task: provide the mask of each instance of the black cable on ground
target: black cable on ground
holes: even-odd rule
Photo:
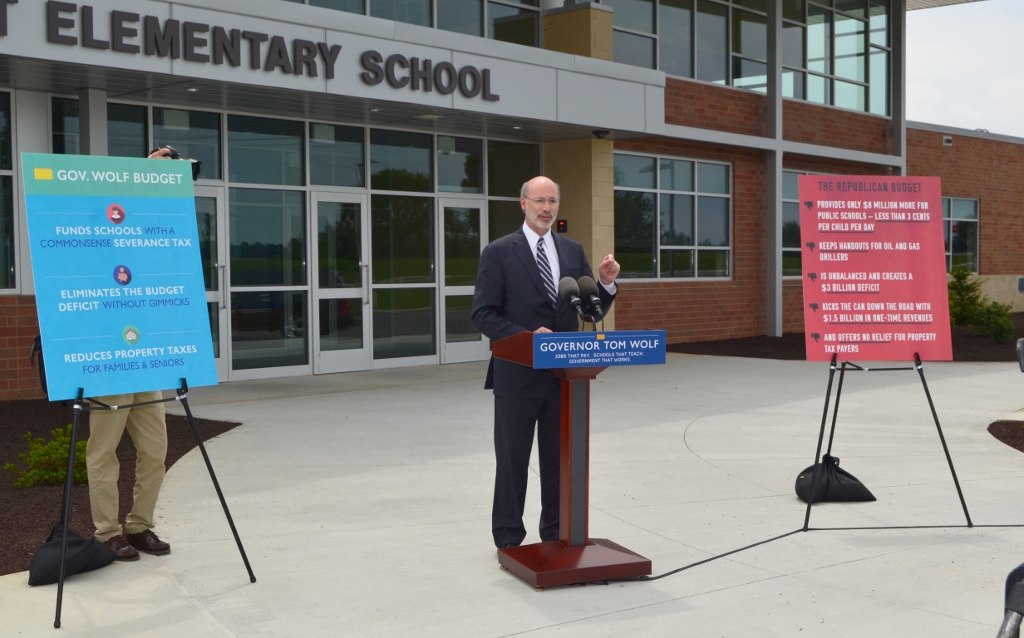
[[[955,524],[951,525],[923,525],[901,526],[864,526],[842,527],[825,527],[821,528],[813,527],[809,527],[806,531],[845,531],[868,530],[884,530],[891,529],[895,530],[914,529],[954,529],[961,528],[965,529],[980,528],[1017,528],[1024,527],[1024,524],[974,524],[970,525],[962,524]]]
[[[615,579],[611,579],[610,582],[654,581],[718,559],[749,549],[781,539],[803,531],[803,529],[798,529],[793,531],[758,542],[696,562],[656,576],[647,576]]]
[[[962,525],[928,525],[906,526],[877,526],[810,528],[806,530],[802,528],[705,559],[676,569],[656,576],[648,576],[614,579],[606,581],[596,581],[588,584],[601,584],[606,585],[612,582],[645,582],[657,580],[713,561],[740,552],[787,537],[800,532],[809,531],[845,531],[899,529],[943,529],[968,528],[972,526]],[[972,527],[995,528],[1011,528],[1024,527],[1024,524],[1009,524],[1003,525],[987,524],[976,524]]]

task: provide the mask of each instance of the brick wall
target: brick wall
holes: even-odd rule
[[[33,338],[39,333],[36,313],[35,298],[26,296],[0,296],[0,400],[39,398],[44,396],[38,378],[38,371],[32,368],[27,356],[32,344]]]
[[[731,162],[733,166],[733,277],[728,281],[697,281],[671,280],[632,283],[620,278],[620,291],[615,304],[617,330],[628,330],[654,328],[666,330],[668,342],[672,343],[764,334],[765,327],[765,278],[764,267],[765,219],[764,192],[767,187],[761,155],[755,152],[676,140],[642,139],[616,142],[616,150],[664,154],[689,158]]]
[[[803,315],[803,311],[802,280],[783,280],[783,333],[803,332],[804,328]]]
[[[748,91],[666,77],[665,98],[665,120],[667,124],[685,126],[751,135],[766,135],[766,119],[759,114],[766,106],[766,96]]]
[[[892,153],[891,137],[889,137],[890,121],[885,118],[820,106],[801,101],[785,100],[783,104],[783,139],[789,141],[814,144],[874,153]]]
[[[910,128],[907,133],[908,149],[908,175],[941,176],[943,196],[979,199],[979,222],[980,245],[979,274],[984,276],[1024,274],[1024,206],[1021,195],[1024,185],[1024,145],[952,134],[953,146],[943,146],[943,134]]]
[[[843,175],[891,175],[893,171],[889,167],[845,161],[835,160],[791,154],[785,154],[783,162],[784,170],[834,174]]]

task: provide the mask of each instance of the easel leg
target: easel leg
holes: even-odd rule
[[[968,528],[973,526],[966,504],[951,458],[930,393],[923,371],[923,365],[918,353],[915,353],[915,368],[919,373],[927,399],[933,418],[954,482],[966,519]]]
[[[62,536],[61,553],[54,627],[59,629],[61,625],[61,618],[63,587],[66,574],[67,544],[70,525],[70,515],[76,445],[77,441],[77,429],[83,403],[83,389],[79,387],[78,396],[73,406],[73,419],[65,485],[62,503],[62,512],[61,516],[62,528]]]
[[[824,438],[825,427],[827,421],[833,381],[836,370],[837,359],[837,355],[834,354],[830,363],[829,374],[823,413],[815,457],[813,465],[820,463],[821,451]],[[814,494],[818,487],[820,481],[823,480],[822,473],[816,471],[811,496],[807,503],[804,525],[801,531],[808,531],[811,508],[814,501]]]
[[[250,565],[229,511],[228,506],[224,497],[199,431],[187,401],[187,384],[182,378],[182,388],[177,391],[180,402],[184,408],[194,435],[207,467],[230,528],[251,582],[255,583],[256,579]]]
[[[848,362],[844,361],[839,370],[839,378],[837,386],[835,401],[833,409],[833,414],[826,454],[831,455],[836,427],[837,418],[845,374],[846,367]]]

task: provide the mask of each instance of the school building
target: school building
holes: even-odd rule
[[[608,329],[665,329],[670,343],[802,331],[798,174],[940,175],[948,263],[965,264],[987,280],[988,295],[1014,303],[1017,277],[1022,274],[1020,189],[1024,139],[906,121],[906,12],[959,3],[954,0],[438,0],[91,0],[83,2],[0,0],[0,400],[43,396],[27,355],[38,328],[19,159],[21,152],[139,156],[166,144],[203,163],[195,191],[208,310],[221,381],[304,375],[480,360],[489,357],[489,344],[469,322],[478,254],[489,241],[522,225],[518,188],[540,173],[560,182],[565,234],[585,245],[592,264],[613,252],[623,268]]]

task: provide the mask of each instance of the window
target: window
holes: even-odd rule
[[[365,187],[364,128],[341,126],[327,124],[309,123],[310,183],[316,185],[323,185],[357,187]]]
[[[17,236],[14,219],[13,184],[13,161],[11,107],[10,93],[0,93],[0,290],[16,288],[16,256]]]
[[[539,47],[539,35],[540,13],[536,8],[523,6],[518,4],[505,4],[491,1],[486,3],[487,19],[487,38],[534,47]]]
[[[371,130],[370,135],[371,185],[372,189],[413,192],[433,192],[433,177],[431,156],[432,138],[427,134],[387,130]]]
[[[80,142],[80,130],[79,105],[77,99],[57,98],[52,98],[51,105],[52,148],[54,154],[79,154]]]
[[[12,175],[0,175],[0,289],[11,289],[16,287],[16,254],[17,234],[14,227],[14,215]]]
[[[437,152],[438,190],[442,192],[483,193],[482,172],[483,140],[438,135],[437,140]]]
[[[429,0],[336,0],[284,0],[290,2],[326,8],[428,27],[432,26],[438,29],[535,47],[540,46],[540,13],[539,0],[437,0],[433,3]],[[651,5],[651,0],[633,0]]]
[[[979,200],[954,198],[942,198],[945,247],[948,270],[962,266],[974,273],[978,272],[979,209]]]
[[[301,191],[268,190],[232,188],[230,192],[229,212],[231,275],[231,286],[300,286],[306,283],[305,257],[306,253],[305,196]]]
[[[692,0],[662,0],[658,5],[658,24],[659,32],[667,36],[658,38],[660,69],[670,76],[693,77],[692,52],[692,26],[693,15]]]
[[[312,6],[322,7],[342,11],[359,14],[365,13],[364,4],[362,0],[309,0],[309,4]]]
[[[783,96],[881,115],[889,115],[890,53],[888,31],[889,0],[785,0],[783,10],[784,24],[783,47]],[[802,35],[807,43],[803,61],[799,59]]]
[[[655,69],[656,61],[655,50],[658,44],[655,36],[655,3],[651,0],[603,0],[603,2],[613,8],[613,59],[617,62]]]
[[[518,199],[513,201],[492,200],[488,202],[488,213],[489,227],[488,242],[493,241],[507,234],[514,232],[524,224],[524,215]]]
[[[170,145],[181,153],[182,157],[199,160],[201,164],[201,176],[206,179],[221,179],[221,116],[217,113],[153,107],[153,142],[156,147]]]
[[[138,158],[146,157],[149,151],[147,135],[147,107],[143,106],[107,103],[108,156],[114,156]]]
[[[374,17],[422,26],[431,26],[431,4],[430,0],[370,0],[370,15]]]
[[[304,126],[302,122],[236,115],[230,115],[228,121],[229,179],[234,182],[283,185],[305,185],[303,156],[303,132]]]
[[[375,286],[373,293],[373,349],[375,359],[432,355],[436,353],[436,289],[432,286],[410,286],[410,284],[433,284],[437,257],[434,250],[434,199],[425,197],[390,195],[373,195],[371,199],[372,275]]]
[[[798,178],[803,173],[783,171],[782,210],[783,221],[782,228],[782,277],[802,277],[802,258],[800,224],[800,210]]]
[[[524,219],[519,200],[521,186],[527,181],[540,174],[540,148],[536,145],[493,140],[488,140],[487,145],[487,190],[489,195],[488,208],[488,242],[515,231],[523,225]]]
[[[614,8],[614,61],[661,70],[667,74],[762,92],[767,90],[767,0],[661,0],[652,8],[648,0],[601,0]],[[782,47],[782,89],[784,97],[883,115],[889,115],[890,75],[889,0],[779,0],[783,16]]]
[[[461,33],[478,37],[483,35],[483,0],[436,0],[436,11],[437,29]]]
[[[539,145],[490,140],[488,144],[488,191],[491,196],[515,197],[517,206],[522,184],[540,174]]]
[[[622,276],[628,278],[725,278],[731,275],[731,167],[727,164],[672,158],[622,154],[616,153],[614,163],[615,195],[615,254],[622,267]]]

